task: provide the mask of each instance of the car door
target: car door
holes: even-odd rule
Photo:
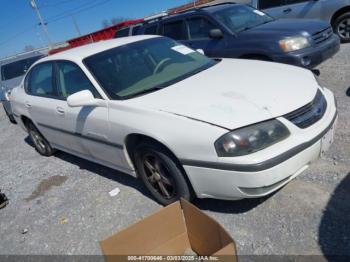
[[[57,116],[63,113],[61,110],[63,111],[62,102],[59,97],[54,79],[54,62],[44,62],[33,67],[25,79],[25,90],[27,94],[24,103],[30,117],[36,126],[44,136],[54,147],[58,145],[70,148],[78,152],[81,146],[77,140],[66,140],[66,133],[58,131],[66,129],[65,124],[59,120]]]
[[[207,56],[212,57],[221,57],[226,47],[225,38],[215,38],[217,39],[210,38],[209,34],[210,30],[221,28],[206,17],[202,16],[193,16],[186,19],[189,33],[189,40],[182,42],[189,46],[193,49],[202,49]]]
[[[55,72],[57,89],[60,99],[56,105],[56,109],[55,122],[61,125],[56,129],[65,137],[65,141],[61,145],[70,149],[70,145],[79,141],[79,145],[75,150],[84,156],[97,160],[101,163],[111,166],[112,165],[117,167],[122,166],[121,158],[123,151],[123,146],[112,143],[109,139],[110,132],[108,118],[108,111],[107,100],[105,107],[86,106],[80,107],[69,107],[66,101],[69,96],[80,91],[87,90],[91,91],[95,98],[102,99],[99,93],[79,66],[69,61],[57,61],[55,64]]]
[[[278,18],[321,18],[321,8],[324,1],[322,0],[314,1],[316,0],[272,0],[274,1],[268,0],[259,0],[259,8],[263,10],[267,13],[273,17]]]

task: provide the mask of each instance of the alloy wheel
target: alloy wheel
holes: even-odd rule
[[[173,180],[169,172],[170,172],[159,157],[155,155],[151,154],[144,155],[143,163],[144,169],[149,183],[153,188],[156,191],[160,194],[166,199],[172,199],[176,194],[175,185]]]
[[[43,138],[42,138],[40,134],[39,134],[34,130],[30,130],[30,134],[33,141],[33,142],[39,151],[40,150],[41,152],[45,152],[46,148],[45,142]]]
[[[350,39],[350,18],[344,18],[343,20],[339,22],[337,29],[338,33],[342,38],[346,39]]]

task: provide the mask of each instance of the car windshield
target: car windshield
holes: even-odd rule
[[[126,99],[158,90],[180,81],[212,66],[216,63],[214,60],[210,59],[203,55],[168,38],[161,37],[140,41],[122,46],[99,53],[84,59],[84,63],[111,99]]]
[[[41,55],[33,57],[17,61],[1,66],[1,77],[2,81],[10,80],[11,79],[24,75],[31,65],[38,60],[44,56],[42,55]]]
[[[249,6],[243,5],[235,5],[230,7],[229,7],[213,13],[214,17],[227,26],[232,32],[237,33],[244,31],[269,22],[273,21],[274,19],[263,12],[255,9]]]

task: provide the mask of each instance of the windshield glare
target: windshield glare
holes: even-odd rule
[[[274,20],[274,19],[261,11],[255,9],[249,6],[241,5],[237,5],[218,11],[214,13],[214,17],[229,28],[232,32],[237,33],[241,32],[246,30],[257,26]]]
[[[84,63],[111,99],[127,99],[157,88],[162,88],[182,80],[215,64],[214,60],[208,58],[195,51],[184,46],[171,39],[160,37],[156,38],[150,39],[129,44],[99,53],[84,59]]]

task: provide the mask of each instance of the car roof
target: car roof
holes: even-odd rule
[[[143,23],[144,26],[150,25],[161,22],[162,21],[167,21],[167,20],[179,18],[193,14],[199,14],[205,12],[210,13],[226,8],[230,6],[235,5],[249,4],[252,0],[242,0],[230,1],[224,0],[226,1],[219,1],[212,3],[210,3],[196,7],[191,8],[183,11],[158,18],[152,19]]]
[[[37,63],[55,60],[59,60],[80,61],[85,58],[98,53],[121,46],[140,41],[155,38],[161,36],[149,35],[140,35],[138,36],[132,36],[119,38],[108,40],[97,42],[74,48],[40,59]]]
[[[224,9],[233,5],[238,6],[236,5],[241,5],[244,3],[238,2],[227,2],[223,3],[214,5],[208,5],[201,8],[203,10],[207,11],[211,13],[212,12],[216,12],[218,10]]]

